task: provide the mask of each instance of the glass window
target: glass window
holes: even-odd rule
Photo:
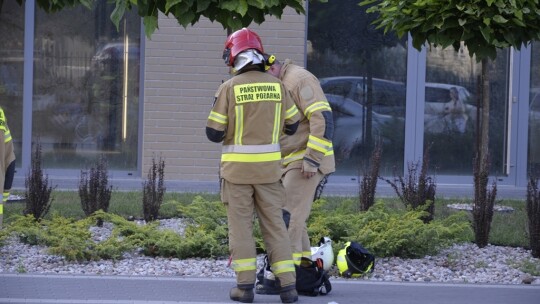
[[[38,139],[42,143],[44,167],[81,169],[82,165],[94,163],[101,154],[105,155],[111,169],[135,170],[137,166],[137,158],[139,111],[140,23],[140,19],[135,12],[128,12],[121,22],[118,31],[110,19],[114,6],[105,0],[95,1],[92,12],[81,6],[52,14],[36,9],[35,48],[33,94],[33,143]]]
[[[16,157],[16,166],[20,167],[21,163],[22,143],[23,91],[24,49],[24,17],[25,7],[20,5],[15,1],[0,1],[0,35],[3,39],[0,39],[0,105],[3,109],[12,135]]]
[[[531,63],[530,100],[529,116],[528,157],[528,171],[540,175],[540,42],[533,42],[532,47]]]
[[[359,169],[363,169],[371,154],[372,148],[377,141],[382,143],[381,175],[390,175],[403,170],[406,91],[406,41],[389,34],[384,35],[383,30],[376,30],[372,24],[375,15],[366,13],[366,7],[359,6],[357,1],[330,1],[326,3],[310,2],[308,10],[308,41],[307,68],[320,79],[322,87],[333,110],[335,128],[333,141],[338,175],[357,175]]]
[[[479,110],[477,105],[479,78],[481,74],[481,64],[470,58],[467,49],[463,45],[457,53],[452,46],[445,49],[431,46],[427,50],[427,59],[425,93],[424,134],[424,147],[429,146],[430,171],[437,174],[452,175],[471,175],[473,171],[473,162],[476,147],[475,142]],[[500,176],[504,174],[506,139],[507,141],[508,101],[509,50],[498,50],[496,60],[490,62],[489,72],[490,76],[490,138],[489,147],[492,173]]]

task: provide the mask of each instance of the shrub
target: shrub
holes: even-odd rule
[[[341,248],[346,241],[358,241],[367,249],[378,257],[386,257],[393,256],[409,258],[416,258],[435,253],[440,249],[455,243],[468,241],[472,240],[472,232],[466,213],[462,211],[451,215],[443,220],[434,220],[429,223],[425,224],[422,219],[427,212],[421,209],[410,209],[405,212],[388,210],[382,202],[378,200],[368,211],[359,213],[353,212],[354,205],[349,205],[349,210],[344,209],[333,212],[328,212],[324,215],[317,216],[309,221],[308,232],[313,240],[328,235],[334,242],[335,249]]]
[[[28,174],[25,180],[25,193],[26,201],[25,208],[23,212],[24,215],[32,215],[37,222],[42,219],[48,212],[52,203],[51,195],[53,188],[49,186],[48,175],[44,175],[41,167],[42,161],[42,149],[39,141],[35,143],[35,151],[32,153],[31,164]]]
[[[481,160],[476,157],[474,167],[474,183],[475,187],[472,215],[473,213],[473,229],[475,237],[475,242],[480,249],[488,246],[489,236],[494,209],[494,204],[497,192],[497,187],[495,179],[492,185],[492,189],[488,191],[487,187],[489,179],[489,161],[487,157],[484,161],[484,164],[480,164]]]
[[[213,258],[226,256],[228,252],[227,220],[225,208],[221,202],[209,202],[198,196],[194,200],[192,204],[180,208],[186,227],[183,234],[159,227],[159,221],[154,221],[141,226],[122,217],[98,210],[90,216],[80,220],[76,220],[56,216],[51,220],[35,221],[32,216],[17,216],[2,232],[0,238],[14,234],[27,244],[48,246],[49,252],[63,256],[68,260],[84,261],[102,259],[120,259],[124,251],[139,249],[144,255],[181,258]],[[443,220],[435,220],[425,225],[420,218],[426,214],[424,210],[397,211],[386,208],[382,202],[377,202],[366,212],[354,212],[355,206],[353,201],[349,200],[339,208],[327,208],[324,200],[317,200],[315,210],[320,211],[326,208],[326,212],[316,212],[314,218],[309,220],[308,227],[310,236],[317,241],[322,236],[329,236],[334,242],[335,251],[347,241],[357,241],[377,256],[421,257],[427,254],[433,254],[445,246],[459,242],[472,240],[472,231],[466,215],[463,211],[454,214]],[[98,221],[110,223],[113,227],[111,237],[104,241],[99,242],[93,241],[89,228]]]
[[[104,242],[97,243],[92,240],[89,230],[91,224],[108,217],[114,217],[111,215],[104,215],[96,212],[94,216],[79,221],[59,216],[55,216],[50,220],[43,220],[38,223],[30,216],[23,217],[19,216],[11,223],[6,233],[17,235],[22,242],[31,245],[39,245],[48,246],[47,250],[52,254],[64,256],[68,261],[83,261],[103,259],[116,259],[121,258],[122,253],[127,250],[135,248],[128,242],[123,242],[114,231],[112,236]]]
[[[369,161],[370,165],[370,169],[364,170],[362,178],[360,178],[360,171],[359,174],[358,179],[360,182],[359,200],[358,209],[360,211],[366,211],[373,205],[375,201],[375,197],[376,187],[379,176],[380,163],[381,163],[382,146],[379,141],[375,146],[373,150]]]
[[[419,174],[418,171],[419,163],[408,163],[408,175],[404,178],[401,176],[395,176],[393,181],[383,178],[395,191],[397,195],[407,208],[412,209],[416,209],[420,207],[425,206],[427,213],[423,216],[422,220],[427,223],[434,219],[434,213],[436,186],[434,179],[427,174],[429,163],[428,149],[427,148],[423,155],[422,165]]]
[[[536,258],[540,258],[540,193],[538,187],[539,176],[535,174],[533,176],[532,173],[528,180],[527,191],[526,208],[527,212],[529,232],[529,240],[532,253],[532,256]]]
[[[143,208],[143,216],[145,221],[148,222],[156,220],[158,216],[161,205],[163,201],[163,197],[166,190],[164,186],[164,172],[165,162],[160,158],[158,163],[156,163],[155,158],[152,158],[152,165],[148,173],[148,180],[143,183],[143,195],[142,200]]]
[[[108,211],[112,190],[112,186],[108,186],[108,173],[107,164],[104,156],[100,156],[95,167],[92,167],[89,172],[81,170],[81,174],[79,184],[79,196],[81,200],[81,206],[86,216],[90,216],[95,212],[99,210]],[[98,221],[98,226],[101,226],[102,222]]]

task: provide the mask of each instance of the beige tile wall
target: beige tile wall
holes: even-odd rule
[[[161,16],[159,22],[159,28],[146,43],[145,55],[143,157],[142,177],[145,177],[154,157],[162,156],[165,161],[165,179],[170,180],[212,181],[217,179],[221,145],[207,141],[205,133],[206,119],[212,103],[215,91],[222,81],[229,78],[228,69],[221,58],[226,32],[219,23],[212,23],[206,19],[202,19],[195,25],[186,29],[179,25],[175,19]],[[260,35],[266,52],[275,53],[279,59],[290,58],[300,65],[304,65],[306,17],[288,9],[280,20],[270,17],[260,26],[255,24],[249,27]]]

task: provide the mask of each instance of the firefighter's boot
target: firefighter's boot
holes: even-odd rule
[[[280,294],[280,298],[283,304],[284,303],[294,303],[298,301],[298,295],[297,290],[293,288],[286,291],[282,291]]]
[[[254,298],[254,294],[253,289],[241,289],[237,287],[233,287],[230,292],[230,299],[234,301],[237,301],[243,303],[253,303]]]

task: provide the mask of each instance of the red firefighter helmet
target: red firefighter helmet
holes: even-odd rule
[[[253,49],[257,50],[261,54],[265,53],[264,52],[263,46],[260,38],[258,34],[251,30],[246,28],[242,28],[229,35],[224,45],[223,58],[227,66],[234,66],[234,62],[238,54],[244,51],[249,49]]]

